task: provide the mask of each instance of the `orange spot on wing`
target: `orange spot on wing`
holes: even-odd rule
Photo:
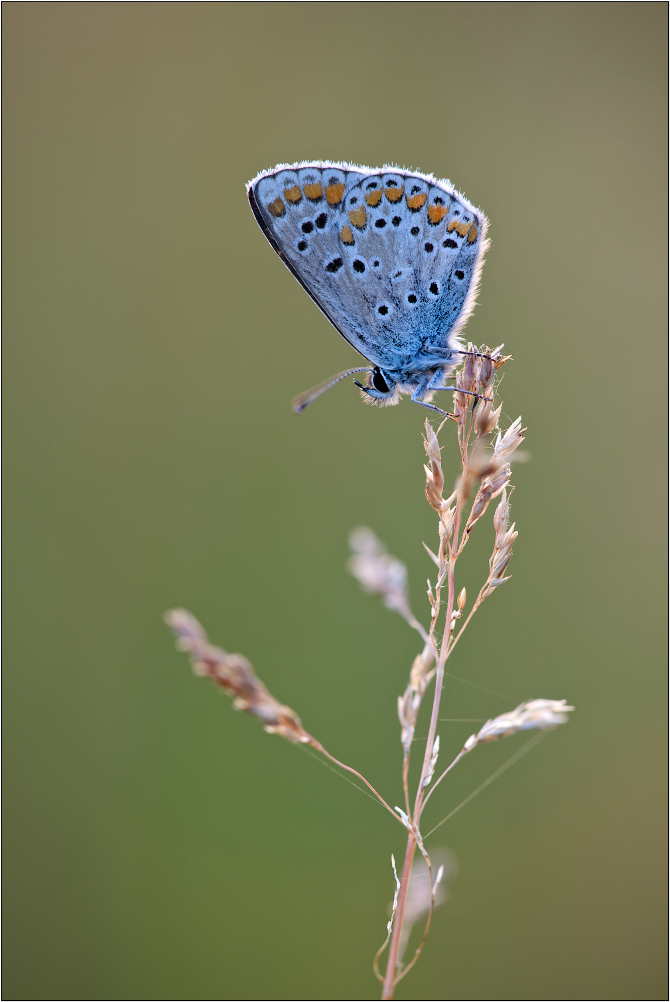
[[[285,207],[283,201],[279,195],[276,199],[267,205],[267,209],[273,216],[277,217],[281,217],[285,211]]]
[[[428,219],[431,224],[436,225],[447,215],[449,210],[447,206],[433,204],[428,207],[427,211]]]
[[[349,219],[354,226],[359,229],[363,229],[366,224],[366,208],[362,206],[359,208],[349,211]]]
[[[341,234],[340,235],[341,241],[345,244],[353,245],[355,241],[352,231],[350,227],[346,225],[344,225],[341,230]]]
[[[402,197],[403,191],[403,187],[389,186],[385,189],[385,193],[388,200],[393,203],[397,202]]]
[[[466,236],[474,224],[471,222],[465,222],[459,223],[457,219],[452,219],[447,227],[447,231],[451,232],[455,229],[460,236]]]
[[[474,243],[477,239],[478,235],[478,227],[475,225],[473,225],[468,234],[467,240],[470,244]]]
[[[304,193],[307,198],[313,201],[319,200],[323,194],[323,186],[319,183],[314,183],[310,184],[305,184],[303,188]]]
[[[377,206],[381,199],[383,195],[382,189],[370,191],[366,196],[366,201],[369,206]]]
[[[298,203],[302,198],[302,193],[298,185],[295,185],[290,188],[284,190],[284,196],[286,200],[294,204]]]
[[[344,183],[327,185],[325,189],[326,199],[329,205],[335,205],[339,204],[343,196],[345,187]]]
[[[417,211],[422,208],[427,200],[427,195],[425,192],[406,197],[407,206],[410,210]]]

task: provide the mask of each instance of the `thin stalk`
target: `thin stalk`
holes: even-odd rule
[[[429,866],[428,874],[431,884],[431,899],[425,926],[423,935],[421,941],[415,951],[414,955],[411,960],[398,975],[393,983],[394,987],[402,980],[417,961],[422,951],[428,936],[431,924],[434,907],[434,895],[435,889],[433,884],[432,871]]]
[[[394,992],[398,949],[400,931],[402,926],[402,921],[409,883],[409,876],[416,848],[416,840],[413,834],[409,833],[405,857],[401,879],[401,883],[395,921],[389,951],[389,956],[386,969],[381,1000],[391,1000]]]
[[[448,589],[447,608],[445,620],[445,629],[436,671],[435,691],[425,753],[414,810],[414,819],[419,819],[424,790],[423,781],[428,771],[438,720],[440,703],[444,679],[444,672],[447,658],[450,652],[449,631],[454,606],[455,590],[455,567],[457,552],[457,546],[452,546],[450,550],[448,576]],[[452,539],[457,545],[462,502],[460,497],[457,502]]]
[[[403,758],[403,786],[405,802],[405,809],[409,819],[410,813],[409,792],[408,783],[409,761],[410,757],[408,752],[405,752]]]
[[[423,801],[422,811],[428,800],[440,782],[447,774],[466,753],[463,749],[459,754],[431,786]]]
[[[485,596],[482,595],[489,582],[487,581],[484,587],[480,591],[471,611],[463,622],[457,634],[451,638],[449,646],[449,654],[450,654],[476,611],[483,601]]]
[[[362,774],[355,769],[338,760],[326,750],[318,740],[312,737],[309,743],[316,750],[320,752],[334,763],[358,777],[372,792],[386,809],[391,813],[393,817],[405,827],[399,816],[387,803],[384,799]]]
[[[448,626],[451,621],[454,604],[455,589],[454,570],[458,548],[456,544],[450,548],[448,578],[448,596],[445,631],[436,668],[435,691],[432,711],[423,765],[419,782],[413,818],[420,818],[424,790],[423,781],[428,770],[438,721],[445,666],[449,650],[449,639]],[[393,932],[391,940],[382,996],[383,1001],[393,998],[399,941],[402,926],[411,866],[416,846],[416,838],[410,832],[401,879],[401,887]],[[460,497],[457,502],[452,539],[457,545],[462,502]]]

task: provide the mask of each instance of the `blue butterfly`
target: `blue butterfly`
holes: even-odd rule
[[[301,285],[341,335],[372,365],[347,370],[296,398],[292,408],[298,413],[342,378],[362,371],[368,374],[364,385],[355,380],[367,402],[380,405],[395,405],[404,392],[422,406],[442,414],[447,413],[430,402],[435,391],[449,389],[445,382],[465,354],[459,336],[474,307],[487,241],[488,220],[445,180],[387,166],[377,169],[327,162],[300,162],[260,173],[246,186],[251,208],[267,239]]]

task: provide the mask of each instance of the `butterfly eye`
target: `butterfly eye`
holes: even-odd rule
[[[379,369],[375,368],[372,373],[372,377],[371,381],[374,388],[378,391],[384,393],[389,393],[389,388]]]

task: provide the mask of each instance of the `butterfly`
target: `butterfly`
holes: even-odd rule
[[[453,389],[444,383],[466,353],[459,336],[474,307],[487,242],[488,219],[444,179],[387,166],[377,169],[348,164],[315,161],[281,165],[258,174],[247,186],[248,198],[256,220],[275,251],[333,326],[371,365],[343,371],[296,398],[292,408],[298,413],[338,381],[356,373],[367,372],[365,384],[354,380],[367,402],[379,405],[396,405],[403,393],[411,395],[411,400],[430,410],[447,414],[430,402],[435,391]]]

